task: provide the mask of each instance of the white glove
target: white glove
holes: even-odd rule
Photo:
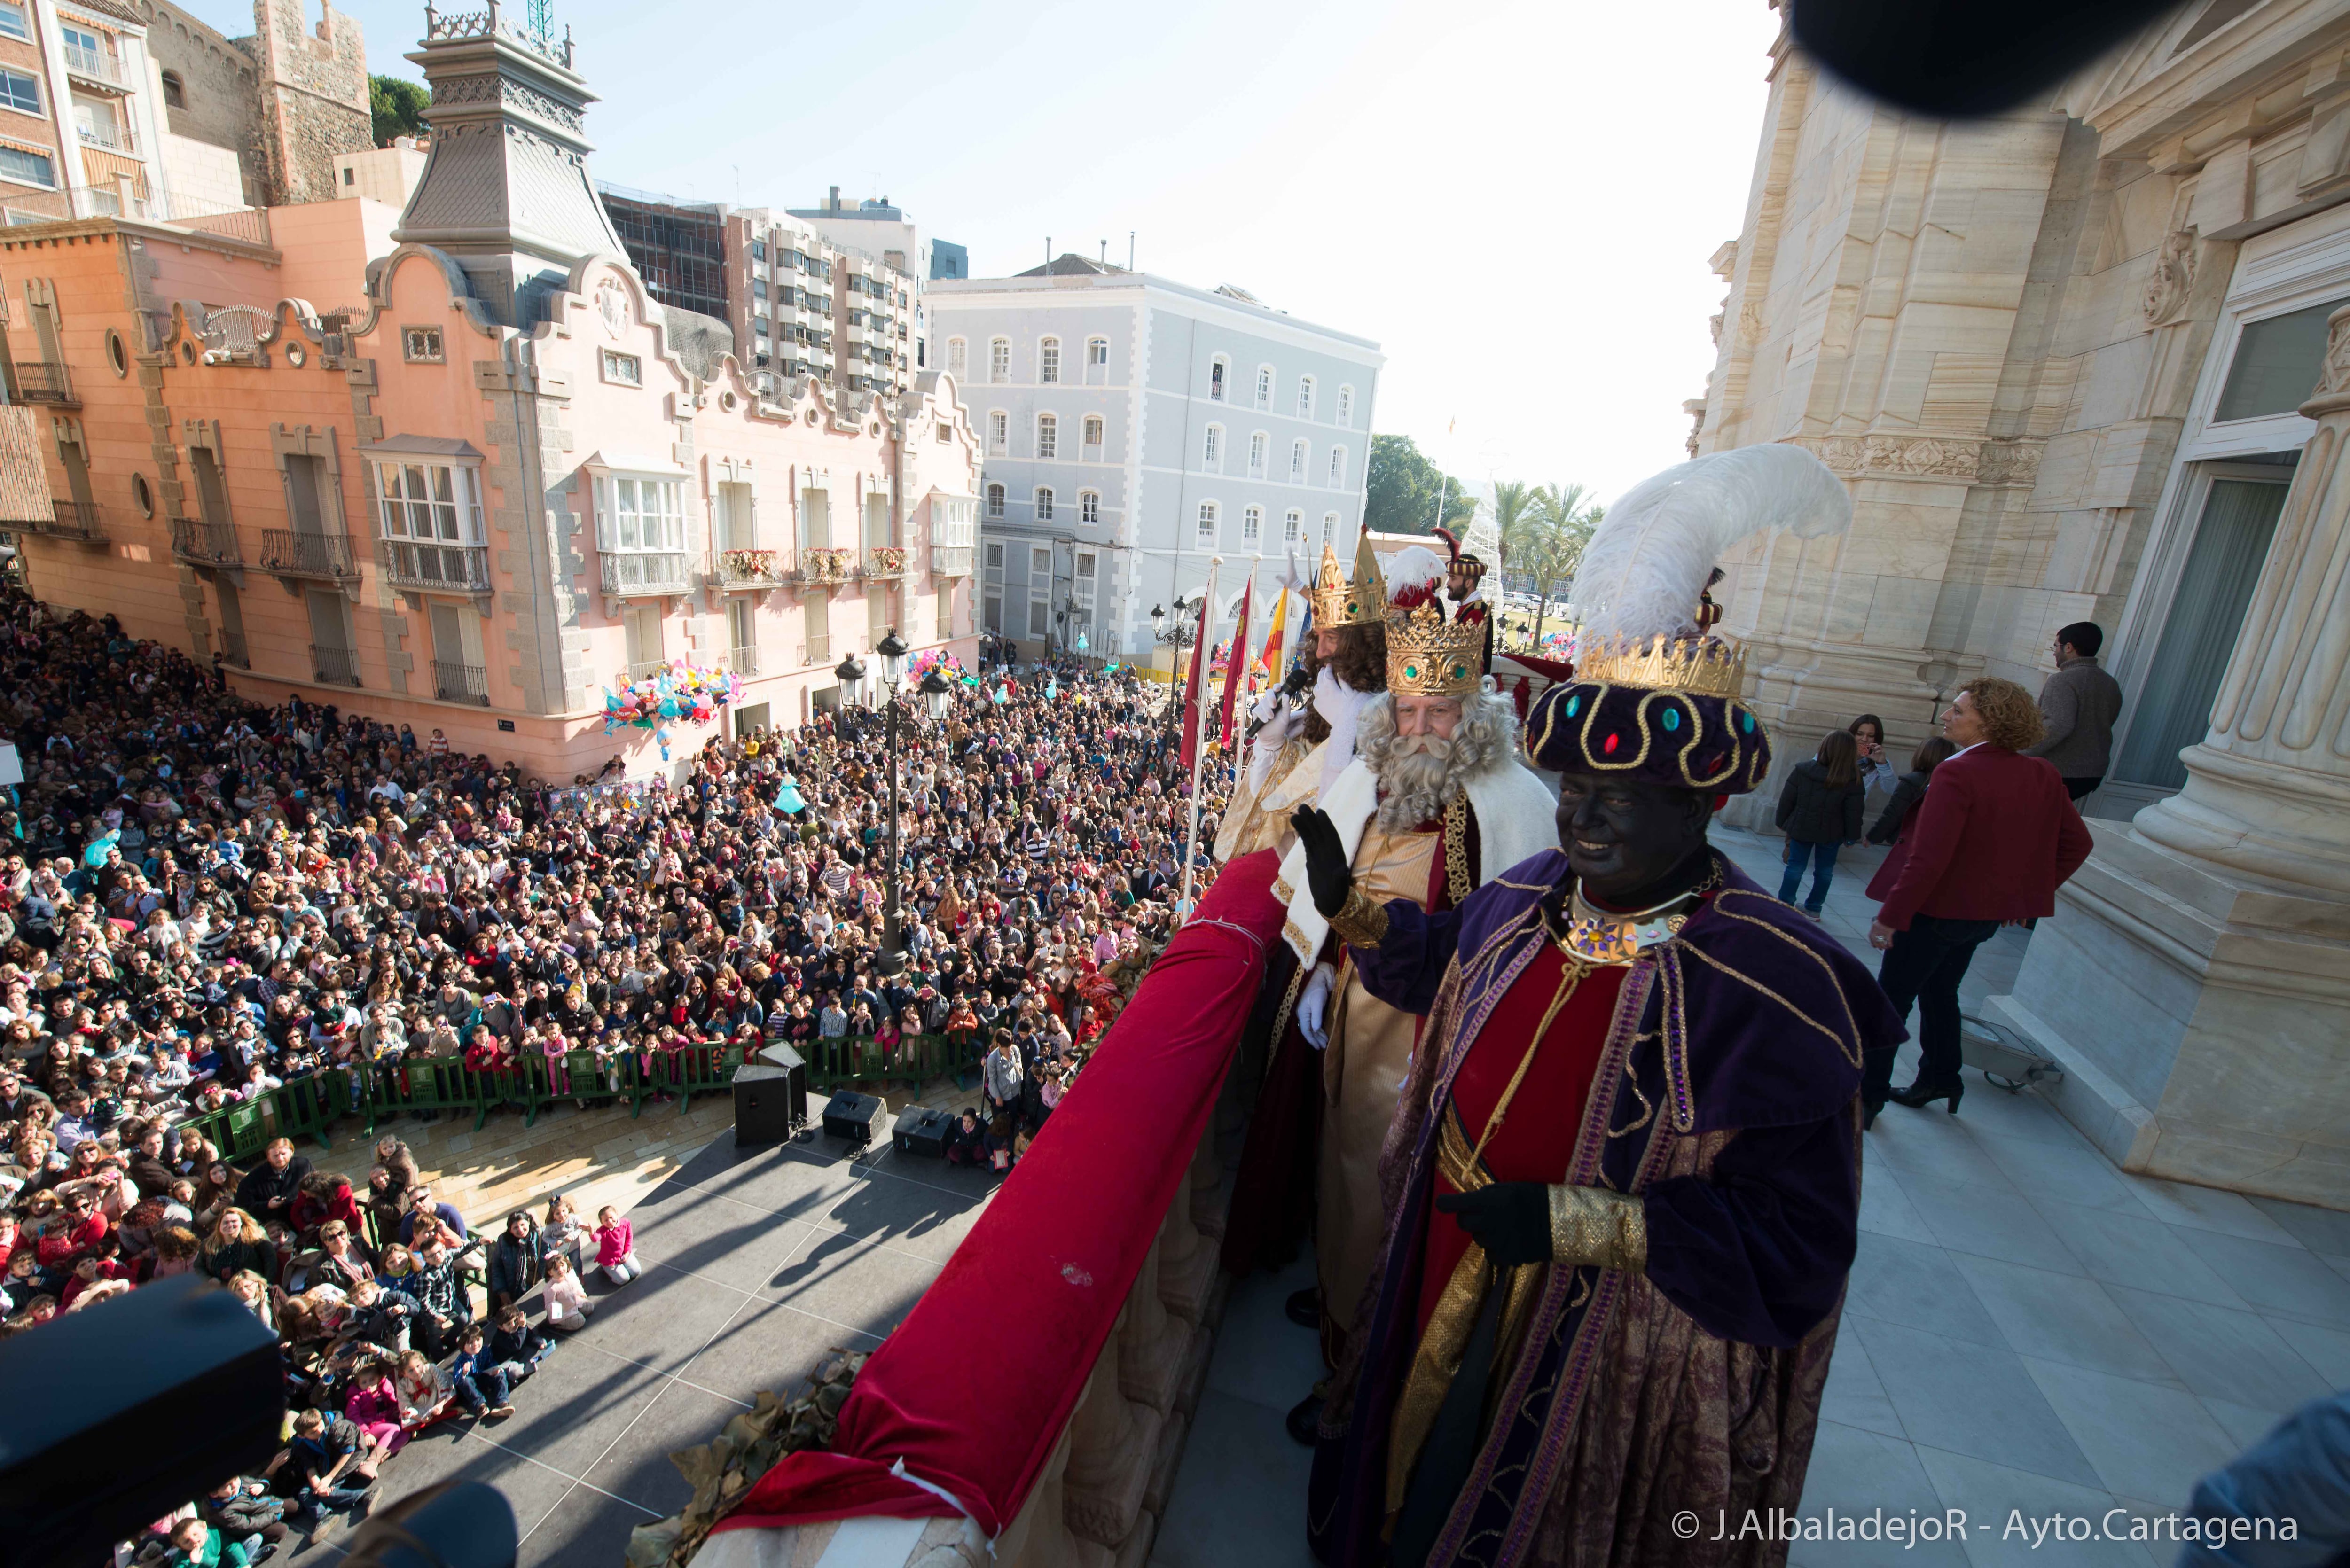
[[[1287,737],[1299,722],[1295,711],[1276,701],[1276,712],[1264,724],[1253,742],[1248,763],[1249,783],[1253,788],[1262,790]]]
[[[1301,570],[1295,549],[1292,548],[1287,552],[1285,571],[1278,580],[1282,587],[1304,597],[1309,595],[1309,580]]]
[[[1335,970],[1327,964],[1316,965],[1295,1006],[1295,1014],[1301,1035],[1317,1051],[1327,1045],[1326,1021],[1329,999],[1335,984]]]
[[[1259,723],[1271,724],[1278,714],[1285,711],[1285,705],[1280,701],[1278,688],[1264,691],[1253,701],[1250,709],[1251,718]]]

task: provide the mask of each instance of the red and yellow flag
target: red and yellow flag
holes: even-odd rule
[[[1270,622],[1257,667],[1263,680],[1269,685],[1277,684],[1281,677],[1284,659],[1284,640],[1287,592],[1285,588],[1276,589],[1276,607]]]

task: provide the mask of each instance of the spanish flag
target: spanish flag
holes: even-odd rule
[[[1257,665],[1261,677],[1267,685],[1277,684],[1281,676],[1287,590],[1276,589],[1276,605]]]

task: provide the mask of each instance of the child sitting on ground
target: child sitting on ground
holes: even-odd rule
[[[616,1285],[626,1283],[640,1276],[642,1269],[634,1250],[632,1229],[629,1221],[621,1218],[615,1207],[608,1205],[598,1210],[598,1222],[589,1234],[598,1246],[598,1261],[610,1282]]]
[[[556,1251],[546,1260],[546,1275],[543,1289],[546,1306],[546,1327],[557,1332],[570,1333],[585,1327],[594,1306],[574,1270],[569,1255]]]

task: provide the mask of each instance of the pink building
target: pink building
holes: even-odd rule
[[[744,693],[721,724],[797,724],[839,698],[833,665],[896,630],[910,646],[972,651],[977,448],[951,379],[932,373],[897,396],[744,375],[725,325],[650,300],[589,185],[581,126],[588,95],[565,45],[520,33],[497,14],[438,19],[416,57],[434,89],[432,159],[404,213],[363,198],[269,210],[266,242],[99,218],[0,230],[0,279],[11,300],[5,365],[11,401],[36,400],[35,435],[56,503],[18,535],[36,592],[217,660],[242,691],[273,701],[295,690],[566,779],[624,753],[633,772],[660,765],[648,732],[603,732],[603,691],[676,661],[739,674]],[[679,722],[669,747],[681,760],[711,730]]]

